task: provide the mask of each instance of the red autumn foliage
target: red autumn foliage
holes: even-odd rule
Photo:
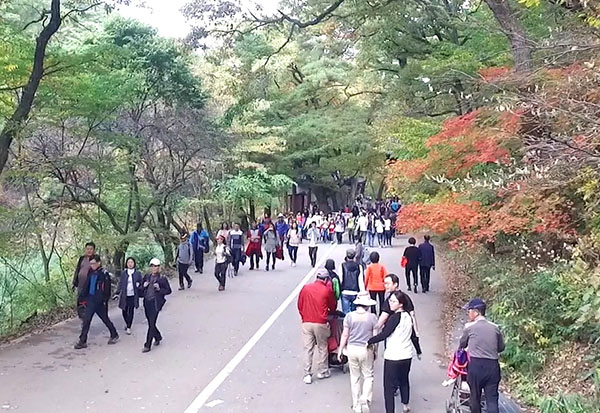
[[[473,201],[465,203],[458,203],[451,199],[438,203],[430,203],[432,204],[418,203],[410,204],[402,208],[397,224],[397,228],[403,232],[429,231],[439,234],[444,234],[455,228],[462,233],[471,231],[478,221],[480,217],[480,207],[479,203]]]
[[[442,131],[438,134],[431,137],[427,140],[426,146],[430,148],[441,143],[447,143],[449,140],[458,138],[466,134],[474,127],[476,118],[479,113],[480,112],[476,110],[465,115],[448,119],[443,124]]]
[[[483,68],[478,71],[483,80],[489,82],[496,81],[506,76],[512,69],[508,67],[486,67],[488,68]]]

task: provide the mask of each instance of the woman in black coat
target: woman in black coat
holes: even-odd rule
[[[136,269],[136,262],[134,258],[130,257],[126,261],[126,268],[121,273],[116,293],[114,299],[119,299],[119,308],[121,308],[124,320],[126,325],[125,328],[127,334],[131,334],[131,327],[134,316],[134,312],[139,306],[139,291],[142,286],[142,282],[143,278],[141,273]]]

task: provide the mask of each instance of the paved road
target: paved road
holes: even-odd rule
[[[0,348],[0,410],[23,412],[184,412],[202,391],[207,396],[200,412],[349,412],[351,403],[349,376],[335,369],[331,378],[308,385],[302,383],[301,340],[295,297],[252,348],[247,343],[310,272],[306,245],[300,247],[298,267],[291,268],[288,261],[278,262],[278,268],[273,272],[243,270],[238,278],[228,279],[227,291],[219,292],[209,264],[204,275],[193,274],[195,281],[192,289],[183,291],[174,290],[159,318],[159,327],[164,336],[163,344],[146,355],[141,353],[146,331],[146,323],[141,309],[136,312],[132,337],[121,333],[121,340],[114,346],[107,346],[108,333],[99,319],[94,319],[86,350],[74,351],[73,346],[79,333],[79,320],[64,322],[49,331]],[[414,359],[411,374],[412,396],[411,404],[415,412],[443,412],[448,389],[439,386],[446,376],[440,319],[443,282],[439,274],[433,273],[432,293],[413,295],[420,326],[424,358],[420,361]],[[380,250],[383,262],[390,272],[400,272],[399,259],[407,239],[397,239],[395,248]],[[373,412],[383,412],[382,379],[382,362],[380,358],[377,362]],[[336,246],[320,245],[319,258],[332,257],[339,266],[349,245]],[[118,330],[122,330],[123,324],[119,309],[109,313]],[[226,375],[223,370],[236,356],[239,363]],[[219,383],[213,380],[218,376],[226,378]],[[205,392],[207,386],[214,388],[215,392]],[[243,347],[249,351],[239,354]]]

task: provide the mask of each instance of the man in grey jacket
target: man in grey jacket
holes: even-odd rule
[[[182,234],[180,243],[177,250],[177,263],[179,278],[179,290],[184,290],[184,277],[187,282],[188,288],[191,288],[192,280],[188,273],[189,266],[194,262],[194,253],[193,249],[191,245],[188,241],[188,234]]]
[[[485,391],[486,404],[488,413],[499,413],[498,400],[499,395],[498,391],[501,375],[499,361],[499,353],[503,352],[505,348],[504,338],[498,326],[485,318],[486,306],[485,302],[478,298],[474,298],[466,305],[469,321],[466,325],[459,343],[459,349],[464,349],[468,347],[470,357],[467,380],[470,388],[470,408],[472,413],[481,413],[481,400],[482,390]]]

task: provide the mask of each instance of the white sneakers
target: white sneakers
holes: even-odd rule
[[[317,378],[320,379],[326,379],[330,377],[330,372],[328,369],[327,371],[320,373],[317,374]],[[308,374],[304,376],[303,381],[306,384],[311,384],[312,382],[312,376],[309,374]]]
[[[132,333],[131,334],[131,329],[130,328],[126,328],[126,333],[127,335],[131,335]]]
[[[320,373],[317,374],[317,378],[320,379],[326,379],[330,377],[330,372],[328,369],[327,371]]]

